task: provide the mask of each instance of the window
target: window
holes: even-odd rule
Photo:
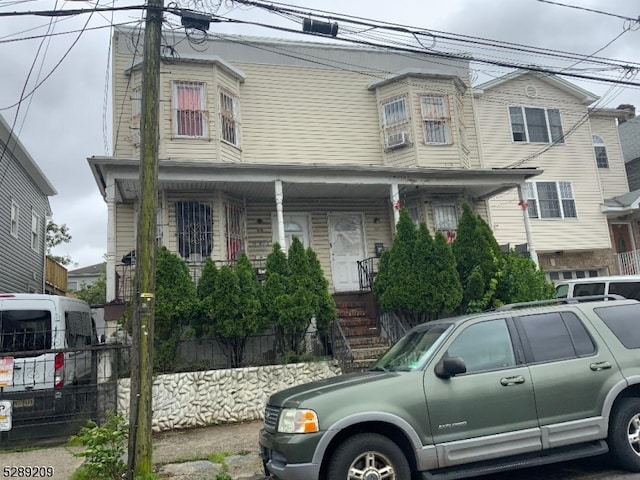
[[[186,260],[197,261],[201,261],[210,256],[213,242],[213,231],[212,210],[209,204],[197,201],[181,201],[176,203],[176,215],[178,242],[178,250],[182,258]]]
[[[572,191],[572,186],[570,182],[526,182],[523,186],[523,194],[528,205],[528,213],[531,218],[549,219],[550,218],[577,218],[577,214]]]
[[[225,141],[239,147],[240,145],[240,141],[238,115],[238,101],[237,97],[227,91],[220,91],[220,100],[221,130],[222,128],[221,138]]]
[[[179,81],[181,82],[174,82],[174,133],[179,136],[192,137],[206,137],[205,83],[187,82]]]
[[[244,210],[241,206],[230,203],[225,203],[225,231],[227,254],[227,260],[237,260],[244,251],[244,233],[245,229],[244,225]]]
[[[608,293],[621,295],[626,298],[633,299],[640,299],[640,282],[634,281],[628,282],[610,282],[609,287]]]
[[[447,97],[443,96],[438,96],[430,95],[421,97],[421,109],[424,132],[425,140],[426,144],[451,144],[450,127],[450,115]]]
[[[17,238],[18,236],[19,209],[19,205],[14,201],[12,199],[11,206],[10,231],[11,235]]]
[[[451,357],[459,357],[463,359],[467,368],[467,373],[512,367],[516,365],[515,357],[511,339],[505,319],[498,319],[472,325],[461,332],[448,349],[447,355]]]
[[[566,359],[593,354],[596,350],[593,341],[580,320],[576,315],[570,312],[556,312],[521,316],[517,321],[519,327],[527,343],[525,350],[526,361],[535,363]]]
[[[294,237],[298,237],[304,246],[306,248],[310,246],[310,219],[308,215],[304,214],[295,214],[293,215],[284,215],[283,220],[284,221],[285,245],[281,245],[282,248],[286,250],[290,247]],[[278,226],[277,217],[274,213],[272,217],[273,242],[279,242],[278,233]]]
[[[142,109],[142,90],[140,86],[136,86],[132,91],[132,95],[131,99],[132,103],[132,122],[133,138],[134,144],[139,145],[141,138],[140,125]]]
[[[587,296],[600,295],[604,295],[605,291],[605,284],[602,282],[598,282],[594,283],[582,283],[574,285],[574,289],[573,296],[576,297]]]
[[[592,136],[597,168],[609,168],[608,158],[607,156],[606,147],[601,137],[597,135]]]
[[[549,109],[525,107],[509,107],[509,111],[513,142],[519,142],[542,143],[549,143],[549,139],[554,143],[564,143],[564,138],[561,121],[560,112],[558,109]]]
[[[51,348],[51,327],[52,323],[51,312],[46,310],[6,310],[0,312],[0,352],[23,352],[34,351]]]
[[[385,148],[392,149],[409,145],[409,118],[407,106],[406,97],[398,97],[382,103],[383,122],[385,141]]]
[[[458,222],[457,211],[456,205],[436,205],[433,207],[434,217],[434,228],[438,231],[456,231]]]
[[[93,334],[91,326],[92,324],[88,312],[72,311],[67,311],[65,314],[66,329],[65,336],[68,348],[83,348],[92,344]]]
[[[31,240],[31,248],[38,253],[40,245],[40,217],[34,212],[32,212]]]
[[[638,320],[640,317],[640,305],[636,304],[630,305],[621,305],[597,308],[594,310],[596,313],[624,346],[629,349],[636,349],[640,348],[640,330]]]

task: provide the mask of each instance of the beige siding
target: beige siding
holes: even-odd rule
[[[121,258],[128,253],[136,248],[135,227],[135,210],[133,204],[116,204],[116,263],[120,263]]]
[[[606,117],[594,115],[590,119],[591,130],[593,134],[601,137],[605,144],[608,158],[609,168],[605,169],[601,168],[597,169],[599,174],[604,198],[611,198],[625,193],[629,191],[625,166],[619,139],[616,119],[611,117]]]
[[[545,171],[535,181],[571,181],[577,212],[577,219],[532,219],[531,224],[535,247],[541,251],[551,251],[608,248],[610,245],[606,219],[599,210],[603,199],[593,153],[589,121],[584,121],[588,110],[574,97],[533,76],[525,75],[491,89],[477,100],[478,115],[483,143],[482,148],[486,167],[504,167],[515,164],[525,167],[537,167]],[[560,109],[563,129],[567,137],[564,143],[549,148],[549,144],[513,142],[508,109],[509,105]],[[515,191],[498,197],[490,202],[492,227],[499,243],[522,243],[526,242],[521,212]],[[534,85],[537,90],[537,98],[528,98],[524,92],[527,85]]]

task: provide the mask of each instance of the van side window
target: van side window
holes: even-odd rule
[[[574,291],[573,296],[576,297],[580,296],[605,295],[605,284],[601,282],[597,283],[576,283],[574,286]]]
[[[44,310],[6,310],[0,312],[0,351],[5,352],[24,352],[42,350],[51,348],[51,312]]]
[[[92,325],[90,316],[87,312],[71,311],[65,312],[66,328],[65,336],[67,341],[68,348],[81,348],[92,344]]]
[[[609,292],[607,293],[621,295],[627,298],[632,299],[636,299],[640,300],[640,282],[611,282],[609,286]]]

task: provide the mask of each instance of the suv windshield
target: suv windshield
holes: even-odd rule
[[[372,370],[395,371],[410,371],[419,369],[426,363],[451,328],[453,324],[435,324],[425,326],[417,330],[410,331],[404,336],[384,354],[372,368]]]

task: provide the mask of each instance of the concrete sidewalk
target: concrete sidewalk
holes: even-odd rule
[[[212,453],[227,453],[231,455],[226,461],[229,473],[233,479],[257,480],[264,478],[261,462],[258,455],[258,433],[263,422],[250,422],[189,429],[183,429],[155,434],[153,440],[153,461],[158,467],[159,476],[176,480],[205,479],[215,479],[215,473],[220,471],[220,466],[212,466],[205,462],[190,463],[205,459]],[[0,467],[11,466],[53,466],[55,472],[54,479],[68,480],[72,474],[83,462],[83,458],[73,456],[81,449],[57,446],[48,448],[40,448],[22,452],[0,453]]]

